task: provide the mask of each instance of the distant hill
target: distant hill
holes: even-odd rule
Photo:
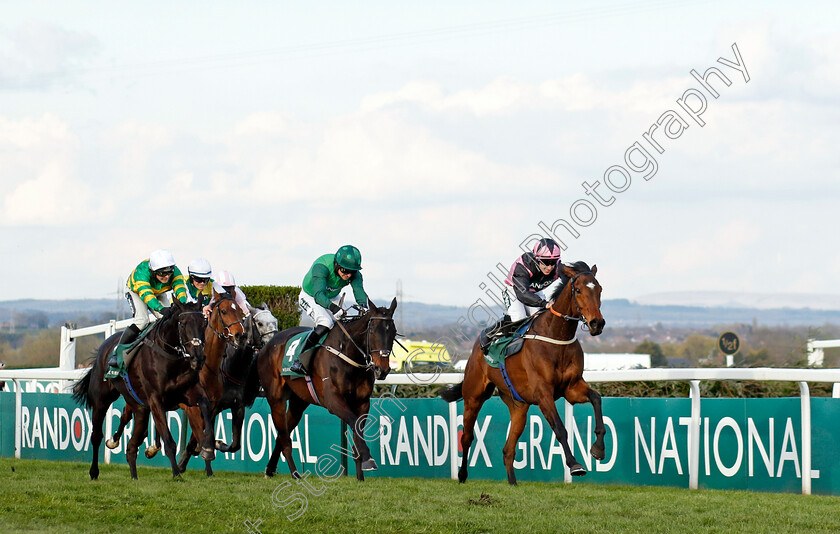
[[[840,295],[830,294],[784,293],[761,293],[706,291],[694,291],[690,292],[666,292],[643,295],[633,300],[636,304],[662,306],[713,307],[735,308],[748,309],[753,308],[765,310],[796,308],[794,309],[831,310],[840,311]]]
[[[725,324],[755,322],[760,325],[819,326],[827,323],[840,324],[840,309],[783,308],[770,308],[739,306],[709,306],[662,304],[648,304],[621,298],[602,301],[602,311],[609,326],[651,326],[660,323],[665,326],[702,327]],[[127,301],[111,299],[41,300],[23,299],[10,301],[0,301],[0,323],[6,322],[12,313],[18,312],[47,314],[50,324],[60,324],[81,317],[95,317],[101,314],[108,314],[112,317],[117,313],[128,314]],[[403,321],[405,328],[414,330],[441,327],[465,321],[469,308],[412,302],[400,303],[396,319]]]

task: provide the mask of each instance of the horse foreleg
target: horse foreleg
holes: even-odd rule
[[[204,424],[204,438],[201,442],[201,450],[200,455],[205,461],[205,472],[208,477],[213,476],[211,463],[215,456],[215,441],[213,424],[215,420],[215,412],[213,409],[211,401],[205,396],[202,395],[198,400],[198,404]]]
[[[277,437],[268,463],[265,470],[265,476],[268,478],[275,476],[277,466],[281,452],[286,447],[291,451],[291,446],[290,433],[286,426],[286,398],[268,398],[273,423],[277,432]],[[286,460],[290,470],[294,476],[296,470],[293,460],[290,453],[286,453]]]
[[[595,419],[595,426],[594,433],[596,438],[590,449],[591,456],[597,460],[603,460],[605,457],[605,450],[604,437],[606,432],[603,421],[601,395],[591,387],[582,379],[566,389],[565,397],[571,404],[590,402],[593,407]]]
[[[285,416],[285,427],[288,437],[292,433],[299,423],[305,410],[309,405],[308,403],[292,393]],[[294,463],[291,439],[283,441],[283,454],[289,466],[292,476],[297,479],[301,476]],[[305,458],[301,457],[302,467],[305,467]]]
[[[346,399],[329,389],[325,388],[325,399],[324,406],[329,406],[329,411],[338,417],[350,427],[353,436],[354,452],[354,456],[357,468],[357,479],[364,482],[364,471],[377,469],[376,461],[372,459],[369,448],[360,429],[364,427],[364,417],[360,421],[361,414],[357,414],[348,404]],[[366,405],[369,407],[369,400]],[[327,392],[331,392],[328,396]]]
[[[135,480],[138,478],[136,466],[136,462],[140,443],[145,439],[148,430],[149,410],[138,408],[134,413],[135,421],[134,430],[130,439],[126,447],[126,459],[130,468],[131,478]]]
[[[116,431],[110,439],[106,440],[106,446],[110,449],[114,449],[119,445],[119,441],[128,423],[131,419],[133,415],[133,412],[130,405],[126,404],[121,415],[119,425]]]
[[[529,405],[522,403],[517,403],[509,396],[503,394],[503,399],[509,408],[511,422],[508,436],[503,449],[503,457],[508,479],[509,485],[517,485],[514,467],[514,463],[517,443],[519,438],[523,432],[526,424]]]
[[[566,464],[573,476],[581,476],[586,474],[586,470],[574,457],[568,442],[568,434],[551,395],[544,394],[540,396],[539,407],[545,418],[549,424],[562,448],[566,459]]]
[[[148,400],[148,408],[152,415],[157,432],[161,437],[166,455],[170,460],[173,476],[173,478],[180,478],[180,472],[176,460],[176,444],[171,434],[166,419],[166,411],[164,410],[160,401],[157,397],[150,397]]]
[[[231,410],[232,416],[232,441],[229,446],[225,445],[226,450],[218,449],[223,452],[236,453],[241,447],[241,439],[243,423],[244,423],[245,409],[244,405],[239,403]]]
[[[370,407],[370,400],[368,399],[359,404],[357,408],[358,418],[353,429],[353,435],[354,443],[358,451],[362,450],[359,446],[360,441],[367,448],[365,440],[365,426],[367,421]],[[378,470],[378,466],[369,453],[367,459],[363,459],[362,454],[357,454],[355,458],[357,476],[357,480],[364,481],[364,471]]]

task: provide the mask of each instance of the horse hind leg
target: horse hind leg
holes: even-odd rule
[[[110,407],[110,401],[94,407],[92,415],[92,428],[91,437],[92,461],[89,473],[91,480],[97,480],[99,475],[99,470],[98,463],[100,446],[104,435],[102,426],[107,413]]]
[[[503,457],[508,479],[509,485],[517,485],[513,462],[514,464],[517,444],[519,438],[523,432],[526,424],[529,405],[522,403],[516,403],[509,397],[505,396],[503,399],[509,408],[511,423],[509,434],[503,449]]]
[[[460,483],[464,483],[468,476],[468,464],[470,448],[474,438],[474,427],[481,408],[486,400],[492,396],[495,386],[492,382],[486,381],[470,388],[466,376],[462,388],[464,402],[463,431],[461,438],[462,454],[461,464],[458,474],[458,479]]]
[[[582,379],[566,389],[565,397],[571,404],[590,402],[593,407],[595,419],[595,426],[594,433],[596,438],[590,449],[591,456],[597,460],[603,460],[605,457],[605,446],[604,439],[606,431],[603,421],[602,406],[602,401],[601,396],[597,391],[590,387],[588,383]]]

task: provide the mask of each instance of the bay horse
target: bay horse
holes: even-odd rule
[[[378,469],[377,464],[371,456],[363,435],[375,379],[384,379],[390,371],[390,351],[397,334],[393,316],[398,303],[394,298],[389,308],[378,308],[369,299],[369,309],[362,314],[345,322],[341,320],[330,330],[322,345],[316,347],[309,367],[313,394],[309,389],[305,379],[281,375],[287,342],[297,334],[306,331],[307,327],[295,327],[281,331],[261,350],[257,361],[259,378],[265,392],[278,437],[265,471],[265,477],[273,477],[282,451],[293,478],[300,478],[292,453],[291,433],[299,422],[305,409],[311,404],[319,404],[346,423],[352,431],[354,444],[357,480],[364,481],[364,471]]]
[[[73,385],[73,398],[92,410],[92,424],[91,441],[93,456],[89,472],[91,479],[97,479],[99,474],[98,460],[100,444],[103,438],[102,425],[111,404],[122,395],[134,414],[136,422],[135,430],[126,448],[126,455],[132,479],[137,479],[136,460],[138,449],[146,434],[150,413],[166,448],[166,454],[170,460],[174,479],[180,476],[175,457],[175,444],[166,422],[166,411],[174,409],[179,403],[199,406],[207,434],[202,446],[202,454],[206,459],[214,457],[211,410],[207,394],[199,380],[199,371],[205,363],[204,346],[205,319],[198,304],[182,304],[177,301],[170,308],[167,315],[152,326],[129,364],[127,371],[128,383],[121,377],[105,379],[108,356],[120,339],[121,333],[114,334],[101,345],[89,371]]]
[[[586,475],[586,470],[574,457],[568,443],[567,432],[554,402],[562,396],[572,404],[590,402],[594,410],[596,439],[590,450],[592,457],[601,461],[605,454],[603,421],[600,394],[590,387],[582,376],[584,368],[584,355],[576,334],[578,322],[583,323],[593,337],[601,334],[606,323],[600,311],[601,286],[596,279],[597,266],[591,268],[584,262],[577,262],[572,265],[562,265],[563,273],[569,280],[557,288],[551,298],[552,304],[549,310],[540,314],[529,327],[521,351],[505,360],[509,383],[498,368],[491,367],[487,362],[477,340],[466,366],[463,383],[443,387],[438,395],[449,403],[464,398],[463,432],[461,439],[463,454],[458,479],[462,484],[467,479],[468,454],[474,438],[474,426],[483,403],[498,389],[502,399],[509,409],[511,420],[509,433],[503,449],[503,456],[509,484],[517,485],[513,466],[517,442],[525,427],[529,405],[538,405],[563,450],[570,473],[575,476]]]
[[[222,396],[216,401],[214,408],[214,417],[228,408],[232,414],[232,441],[230,445],[220,440],[216,440],[216,451],[235,453],[241,449],[241,436],[245,415],[245,408],[253,405],[259,389],[259,382],[256,370],[256,357],[259,351],[278,331],[278,321],[269,310],[264,302],[261,307],[250,308],[251,314],[248,319],[247,336],[246,340],[237,344],[228,344],[220,369],[223,388]],[[198,454],[196,448],[201,435],[193,432],[187,445],[181,452],[179,463],[179,469],[184,472],[191,457]]]

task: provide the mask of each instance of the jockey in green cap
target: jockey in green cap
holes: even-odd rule
[[[361,273],[361,255],[358,249],[351,245],[344,245],[334,254],[327,254],[317,258],[303,280],[299,301],[301,311],[313,321],[315,325],[313,333],[307,340],[306,344],[301,350],[301,361],[295,361],[290,370],[299,374],[307,374],[312,355],[309,350],[316,345],[319,339],[331,329],[337,319],[343,315],[344,311],[338,304],[339,296],[343,288],[350,284],[357,304],[363,307],[368,306],[368,297],[363,287],[363,281]]]

